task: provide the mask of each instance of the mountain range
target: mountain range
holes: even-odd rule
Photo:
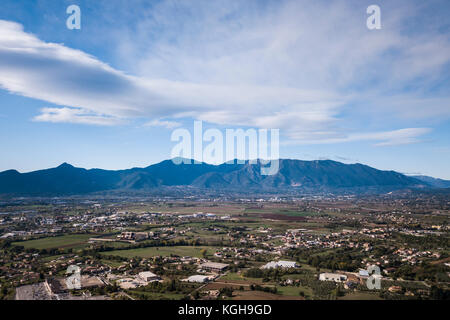
[[[430,186],[437,188],[450,188],[450,181],[421,175],[419,176],[410,176],[425,183]]]
[[[279,164],[279,172],[271,176],[261,176],[261,163],[252,164],[247,161],[241,165],[236,162],[232,164],[211,165],[206,163],[194,164],[184,164],[176,165],[171,159],[143,168],[135,168],[124,170],[110,170],[77,168],[66,163],[54,168],[26,173],[20,173],[15,170],[8,170],[0,173],[0,195],[30,196],[48,196],[81,195],[99,192],[119,191],[124,192],[149,192],[156,189],[185,186],[193,189],[226,190],[242,192],[258,192],[282,190],[300,191],[307,190],[341,190],[345,189],[364,190],[370,188],[374,188],[384,192],[406,188],[417,188],[450,187],[450,181],[438,180],[427,177],[410,177],[394,171],[383,171],[361,164],[346,164],[330,160],[316,161],[309,161],[282,159]]]

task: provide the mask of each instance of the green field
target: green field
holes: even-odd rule
[[[346,295],[343,297],[338,298],[338,300],[382,300],[384,299],[380,298],[378,294],[374,293],[358,292],[353,292],[355,293],[350,293]]]
[[[180,300],[184,298],[185,296],[184,294],[170,293],[158,293],[146,292],[135,290],[132,290],[128,291],[131,296],[139,297],[139,298],[143,295],[145,300]]]
[[[101,259],[100,261],[101,263],[109,266],[115,268],[120,266],[123,265],[123,262],[114,261],[105,259]]]
[[[212,254],[218,249],[214,247],[200,246],[174,246],[172,247],[155,247],[143,248],[124,250],[119,250],[104,252],[100,254],[106,255],[119,256],[123,257],[128,258],[138,257],[147,258],[155,256],[168,256],[172,255],[183,256],[188,256],[201,258],[202,256],[201,250],[206,249],[208,255]]]
[[[294,286],[277,286],[277,292],[282,295],[285,296],[299,296],[300,291],[302,291],[306,294],[304,295],[311,297],[313,294],[312,289],[311,289],[307,287],[303,287],[299,286],[300,287]]]
[[[16,242],[12,243],[13,245],[22,246],[27,249],[29,248],[40,249],[65,248],[82,248],[88,244],[88,239],[95,236],[94,235],[84,234],[76,234],[74,235],[69,235],[54,237],[50,237],[20,242]]]
[[[224,275],[220,278],[220,280],[229,281],[240,281],[245,280],[247,279],[240,274],[232,272],[231,272]]]
[[[301,211],[293,209],[269,208],[266,208],[262,209],[245,209],[244,213],[254,214],[258,214],[262,215],[267,214],[278,214],[290,216],[299,216],[303,217],[310,216],[319,215],[317,214],[318,213]]]

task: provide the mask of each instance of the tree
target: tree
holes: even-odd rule
[[[220,290],[220,294],[221,294],[228,297],[232,297],[233,291],[234,290],[230,287],[226,287],[221,289]]]
[[[200,293],[198,291],[194,291],[192,295],[195,300],[199,299],[200,297]]]

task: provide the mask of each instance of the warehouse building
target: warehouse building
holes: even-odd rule
[[[229,265],[227,264],[211,262],[207,262],[205,263],[200,265],[201,270],[207,271],[210,272],[217,272],[219,273],[225,271],[228,267]]]
[[[282,268],[286,268],[284,269],[293,268],[297,268],[298,266],[296,262],[290,261],[276,261],[278,262],[272,261],[261,267],[261,269],[265,269]]]
[[[210,281],[210,277],[202,275],[193,275],[186,279],[182,280],[182,281],[194,283],[206,283],[206,282]]]
[[[320,273],[319,280],[322,281],[330,281],[339,282],[343,282],[347,281],[347,276],[342,274],[328,273],[322,273],[321,275]]]
[[[145,271],[147,272],[141,272],[138,274],[139,278],[146,282],[158,281],[162,279],[157,275],[149,271]]]

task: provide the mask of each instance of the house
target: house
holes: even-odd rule
[[[117,236],[120,240],[135,241],[140,241],[148,239],[149,236],[148,233],[144,232],[122,232],[121,234]]]
[[[384,273],[388,275],[391,274],[395,273],[396,269],[395,267],[391,267],[384,269]]]
[[[398,293],[402,291],[402,287],[400,286],[392,286],[388,288],[388,291],[392,293]]]
[[[322,273],[321,275],[320,273],[319,280],[322,281],[330,281],[339,282],[343,282],[347,281],[347,276],[342,274],[328,273]]]

